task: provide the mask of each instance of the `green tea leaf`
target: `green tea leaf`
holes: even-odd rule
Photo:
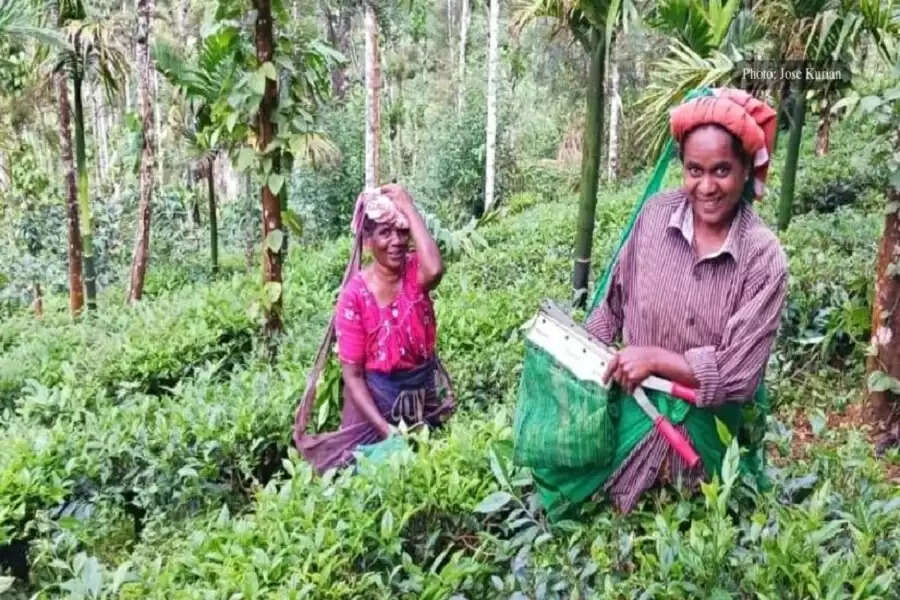
[[[733,436],[726,424],[717,417],[714,417],[715,419],[716,430],[719,438],[723,445],[727,447],[732,443]]]
[[[292,233],[298,237],[302,236],[303,232],[303,224],[301,218],[295,212],[290,209],[282,209],[282,222]]]
[[[512,495],[503,491],[499,491],[491,494],[483,500],[475,507],[474,511],[479,513],[490,514],[498,511],[513,499]]]
[[[394,524],[393,515],[390,509],[386,509],[382,515],[380,526],[380,532],[382,539],[388,539],[392,537]]]

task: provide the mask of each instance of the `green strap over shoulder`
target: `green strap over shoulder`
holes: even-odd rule
[[[675,146],[674,139],[670,136],[655,166],[651,177],[642,195],[632,211],[628,221],[623,230],[615,250],[605,268],[601,276],[597,281],[588,312],[589,315],[606,295],[610,282],[612,272],[622,248],[632,232],[636,220],[647,200],[658,192],[664,181],[669,164],[675,153]],[[711,88],[704,87],[692,90],[685,96],[684,101],[688,101],[701,96],[712,96]]]

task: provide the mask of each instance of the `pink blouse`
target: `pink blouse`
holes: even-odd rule
[[[362,365],[365,370],[387,373],[400,370],[411,370],[421,365],[434,356],[436,333],[436,322],[432,302],[427,291],[418,285],[419,259],[414,252],[407,256],[402,286],[395,299],[385,307],[379,306],[375,297],[367,286],[360,271],[347,282],[340,294],[337,307],[336,328],[339,358],[344,363]]]

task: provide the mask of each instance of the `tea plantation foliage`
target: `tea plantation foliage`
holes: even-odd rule
[[[692,498],[670,487],[653,493],[628,517],[615,514],[602,499],[588,503],[580,520],[549,524],[537,505],[528,473],[510,464],[512,414],[522,351],[522,327],[543,297],[566,298],[576,206],[574,195],[517,194],[480,230],[489,247],[450,261],[446,278],[435,295],[440,326],[439,351],[455,381],[460,409],[445,430],[416,435],[411,449],[381,464],[316,477],[289,447],[294,407],[336,294],[349,244],[346,238],[312,247],[293,243],[285,272],[287,336],[274,366],[257,358],[254,317],[246,309],[259,294],[257,277],[242,272],[162,291],[133,310],[110,303],[74,325],[54,298],[42,322],[23,312],[4,320],[0,332],[0,540],[9,560],[29,542],[30,584],[0,574],[0,594],[15,598],[249,599],[254,598],[536,598],[897,598],[900,587],[900,487],[887,474],[900,464],[896,451],[877,459],[862,432],[828,417],[861,400],[872,260],[881,222],[876,189],[861,185],[861,193],[848,204],[800,215],[781,239],[791,262],[790,299],[768,376],[777,412],[770,424],[772,492],[760,493],[736,475],[737,448],[730,450],[721,476]],[[644,180],[600,190],[595,256],[607,257]],[[771,197],[759,206],[767,220],[773,217]],[[334,421],[336,407],[329,404],[320,421]]]

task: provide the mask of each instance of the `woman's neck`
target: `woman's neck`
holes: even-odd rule
[[[391,284],[395,283],[401,279],[402,274],[399,270],[395,270],[383,265],[377,261],[372,263],[372,272],[375,277],[386,284]]]

